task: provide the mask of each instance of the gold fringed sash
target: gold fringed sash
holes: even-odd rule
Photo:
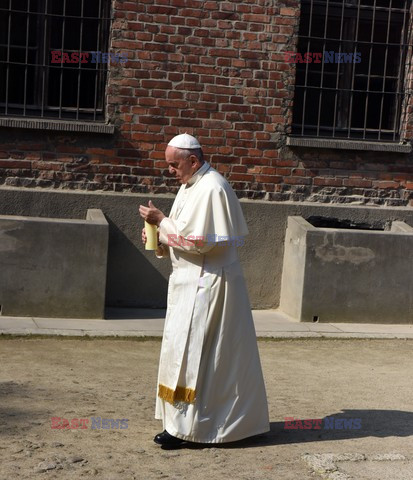
[[[176,402],[194,403],[196,394],[195,389],[179,386],[174,390],[159,383],[158,396],[169,403],[173,404]]]

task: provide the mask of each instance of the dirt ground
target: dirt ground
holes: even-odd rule
[[[288,479],[406,479],[413,479],[413,340],[302,340],[258,341],[270,408],[271,430],[269,434],[228,446],[188,448],[172,451],[163,450],[153,442],[153,436],[162,430],[160,422],[154,419],[154,407],[157,368],[160,348],[160,340],[116,339],[2,338],[0,344],[0,480],[41,478],[56,479],[96,478],[105,480],[158,479],[180,480],[220,478],[241,480]],[[109,419],[128,419],[127,428],[91,429],[59,429],[52,429],[52,417],[87,419],[98,417]],[[299,419],[360,419],[360,429],[284,429],[284,417]]]

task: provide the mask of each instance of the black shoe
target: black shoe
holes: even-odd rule
[[[162,448],[167,449],[179,448],[183,444],[187,443],[186,441],[178,438],[171,435],[165,430],[161,433],[157,434],[154,438],[154,442],[162,446]]]

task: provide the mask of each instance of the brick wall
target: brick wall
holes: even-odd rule
[[[110,67],[107,108],[109,120],[117,126],[115,135],[56,132],[0,128],[0,183],[11,186],[163,193],[176,191],[178,187],[165,170],[164,152],[167,141],[173,136],[184,131],[198,136],[210,163],[228,178],[239,196],[257,199],[405,205],[413,198],[413,167],[411,154],[289,147],[285,144],[291,118],[295,65],[284,61],[283,51],[294,51],[299,19],[299,2],[295,0],[223,0],[150,0],[128,1],[115,0],[111,45],[112,52],[128,52],[127,64],[114,64]],[[412,136],[411,106],[407,106],[403,130],[407,138]]]

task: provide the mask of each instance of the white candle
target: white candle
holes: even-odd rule
[[[156,250],[158,245],[157,230],[157,226],[152,224],[150,224],[145,221],[145,228],[147,240],[145,245],[145,249],[148,250]]]

